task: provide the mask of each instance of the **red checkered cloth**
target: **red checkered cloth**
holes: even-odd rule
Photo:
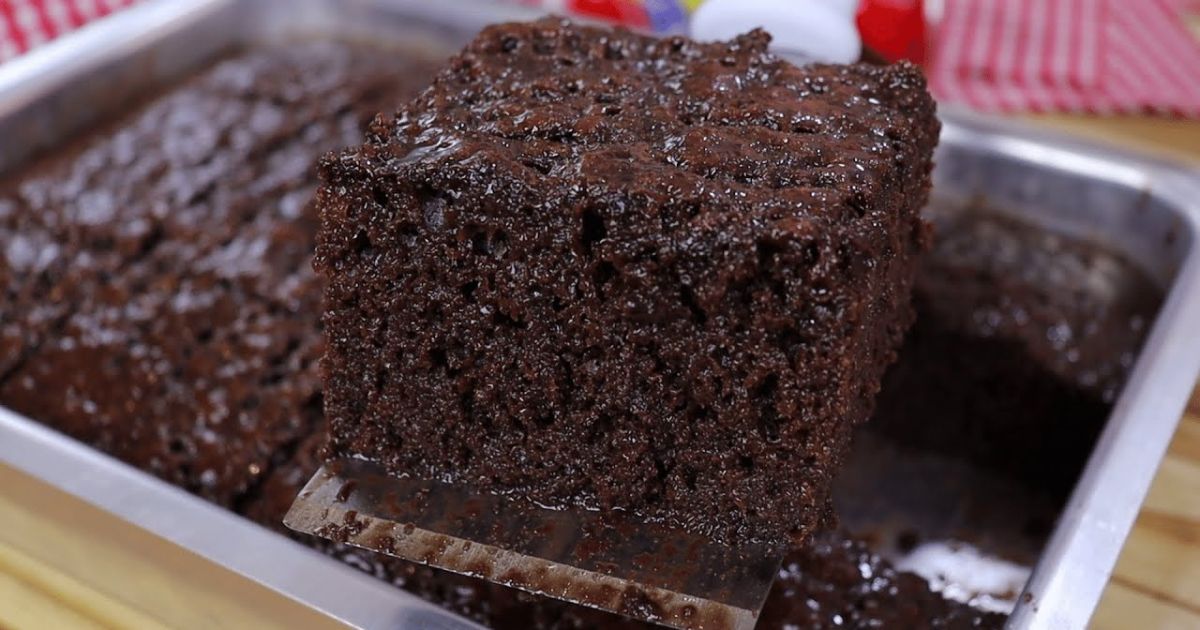
[[[1200,117],[1200,44],[1188,29],[1183,16],[1196,8],[1196,0],[947,0],[938,29],[930,79],[933,89],[941,101],[961,103],[984,111],[1021,112],[1155,113],[1192,117]]]
[[[0,0],[0,63],[79,27],[94,19],[106,15],[119,8],[132,4],[135,0]]]

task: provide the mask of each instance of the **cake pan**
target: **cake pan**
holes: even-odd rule
[[[1139,264],[1166,293],[1166,299],[1083,474],[1042,551],[1008,622],[1012,628],[1083,628],[1094,609],[1200,371],[1200,230],[1200,175],[1171,163],[1085,142],[1029,126],[947,111],[935,178],[935,196],[950,202],[982,202],[1048,230],[1101,242],[1120,251]],[[148,0],[0,67],[0,171],[7,171],[119,107],[190,72],[224,50],[257,43],[311,37],[361,37],[401,43],[447,55],[487,23],[533,16],[527,9],[480,1],[350,0],[201,0],[187,3]],[[114,516],[134,535],[166,541],[220,570],[266,587],[293,605],[357,627],[467,628],[474,625],[77,443],[12,412],[0,408],[0,475],[19,475]],[[25,542],[0,534],[0,541],[20,548]],[[118,595],[125,586],[114,581],[103,586]]]

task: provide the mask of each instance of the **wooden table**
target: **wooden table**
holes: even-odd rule
[[[1122,554],[1095,616],[1093,627],[1106,630],[1200,629],[1200,389],[1197,389],[1182,420]]]
[[[318,627],[326,624],[258,586],[220,571],[205,561],[162,541],[126,540],[120,529],[105,526],[113,518],[81,503],[16,502],[25,482],[0,468],[0,580],[0,628],[22,629],[116,627],[150,628],[163,627],[224,628],[257,627]],[[1200,629],[1200,389],[1196,390],[1094,618],[1093,627],[1108,630]],[[1067,117],[1042,117],[1039,122],[1104,140],[1144,146],[1200,162],[1200,123],[1136,118],[1108,120]],[[139,583],[136,597],[116,597],[109,585],[111,578]],[[31,536],[44,543],[33,556],[10,543],[16,539],[27,543]],[[83,571],[64,568],[79,566],[78,558],[88,558]],[[80,527],[87,528],[88,543],[79,535]]]

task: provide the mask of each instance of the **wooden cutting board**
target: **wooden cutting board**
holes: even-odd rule
[[[328,623],[248,581],[228,576],[205,561],[160,540],[127,541],[104,524],[112,518],[75,500],[52,501],[43,493],[32,503],[13,500],[24,488],[20,473],[0,467],[0,614],[0,627],[15,630],[53,628],[164,628],[319,627]],[[1094,617],[1093,627],[1105,630],[1200,629],[1200,389],[1196,390]],[[1040,117],[1038,121],[1097,139],[1144,146],[1200,162],[1200,123],[1141,118],[1107,119],[1068,117]],[[79,533],[85,527],[88,541]]]

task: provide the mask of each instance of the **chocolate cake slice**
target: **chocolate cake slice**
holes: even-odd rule
[[[882,375],[913,315],[908,301],[916,257],[926,243],[926,228],[920,218],[939,127],[922,75],[913,66],[795,66],[768,53],[769,36],[757,30],[729,42],[705,44],[581,26],[550,18],[487,28],[443,69],[429,88],[390,117],[377,118],[364,145],[323,160],[316,267],[327,277],[323,373],[333,455],[373,459],[394,473],[464,483],[483,491],[517,494],[543,505],[623,510],[722,540],[803,541],[826,509],[828,486],[854,426],[867,418]]]

